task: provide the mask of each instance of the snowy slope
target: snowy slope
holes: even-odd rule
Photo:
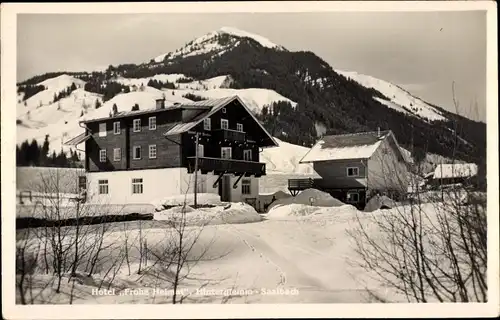
[[[54,95],[65,90],[69,87],[74,83],[78,88],[84,88],[85,82],[77,78],[67,75],[62,75],[54,78],[48,79],[37,84],[38,85],[42,85],[46,87],[46,90],[44,90],[31,97],[25,101],[18,103],[17,108],[17,116],[27,112],[28,111],[32,111],[41,106],[48,105],[52,103],[54,99]],[[22,98],[18,95],[18,101]]]
[[[391,100],[382,99],[374,96],[374,99],[394,110],[429,121],[443,120],[447,120],[440,111],[431,106],[420,99],[413,96],[409,93],[396,85],[383,80],[378,79],[374,77],[351,71],[334,70],[338,73],[357,82],[363,86],[368,88],[372,88],[378,91]]]
[[[59,153],[62,147],[64,151],[69,151],[68,147],[62,145],[62,141],[66,141],[84,131],[77,122],[84,119],[89,114],[95,112],[95,104],[96,100],[102,101],[101,95],[84,91],[83,89],[77,89],[68,96],[55,103],[51,103],[44,106],[23,112],[18,112],[18,118],[16,140],[19,145],[26,140],[36,139],[40,143],[45,139],[45,135],[49,135],[50,149]],[[81,118],[82,113],[84,114]]]
[[[221,54],[237,46],[241,38],[250,38],[256,41],[264,47],[280,50],[284,50],[284,48],[272,42],[268,39],[264,37],[248,32],[231,27],[222,27],[221,29],[210,32],[194,40],[187,44],[182,48],[170,53],[162,54],[154,58],[154,62],[162,62],[166,58],[169,60],[176,58],[188,57],[208,53]],[[226,41],[219,41],[220,37],[225,35],[230,37]]]

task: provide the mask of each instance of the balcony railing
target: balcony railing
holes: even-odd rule
[[[220,141],[226,140],[231,141],[238,141],[238,142],[247,140],[246,139],[246,134],[245,132],[228,129],[216,129],[218,130],[213,130],[213,136]]]
[[[265,169],[265,163],[256,162],[240,160],[219,158],[199,157],[198,160],[198,168],[202,173],[207,172],[214,172],[214,174],[228,173],[231,174],[239,175],[243,174],[248,175],[253,175],[259,177],[266,174]],[[187,157],[188,163],[188,172],[191,173],[194,171],[195,165],[195,157]]]

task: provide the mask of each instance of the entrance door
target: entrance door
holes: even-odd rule
[[[219,194],[221,198],[221,201],[230,202],[231,200],[231,180],[229,175],[224,175],[220,181],[219,182]]]

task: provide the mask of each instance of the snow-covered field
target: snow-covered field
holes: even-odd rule
[[[361,282],[363,277],[359,270],[349,264],[347,258],[351,253],[350,244],[344,233],[354,218],[357,211],[350,206],[335,208],[321,208],[303,206],[280,207],[281,213],[271,213],[267,219],[257,223],[209,225],[204,227],[199,235],[198,241],[193,250],[198,252],[208,246],[206,256],[191,269],[191,277],[180,285],[179,291],[190,296],[185,302],[198,303],[298,303],[357,303],[374,301]],[[98,286],[104,274],[98,272],[92,278],[82,277],[81,283],[76,283],[73,289],[76,293],[73,303],[77,304],[134,303],[169,303],[172,296],[165,293],[151,293],[154,288],[167,292],[170,288],[168,282],[160,280],[153,286],[151,276],[135,274],[138,267],[136,261],[131,264],[132,273],[128,275],[128,267],[124,264],[118,272],[111,288],[116,290],[115,295],[100,296],[92,293]],[[112,244],[102,255],[117,255],[123,242],[124,231],[116,231],[106,234],[105,245]],[[43,296],[47,299],[46,303],[68,303],[68,294],[72,286],[63,280],[62,294],[55,294],[51,289],[45,289]],[[144,229],[140,232],[146,236],[148,245],[160,243],[168,230],[164,229]],[[127,230],[128,239],[137,239],[139,230]],[[36,275],[37,282],[43,283],[46,276]],[[253,214],[241,210],[240,214],[247,217]],[[130,291],[118,292],[127,289],[135,290],[135,294]],[[374,284],[370,289],[378,290]],[[393,295],[391,299],[400,299]]]

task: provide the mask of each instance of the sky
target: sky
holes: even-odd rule
[[[460,114],[476,120],[486,121],[486,11],[458,11],[454,12],[351,12],[279,13],[169,13],[147,14],[19,14],[17,25],[17,80],[21,81],[35,75],[53,71],[90,71],[110,65],[145,62],[161,54],[176,50],[195,38],[225,26],[233,27],[261,35],[291,51],[312,51],[336,69],[355,71],[397,84],[416,96],[449,110],[454,111],[452,88],[453,82]]]

